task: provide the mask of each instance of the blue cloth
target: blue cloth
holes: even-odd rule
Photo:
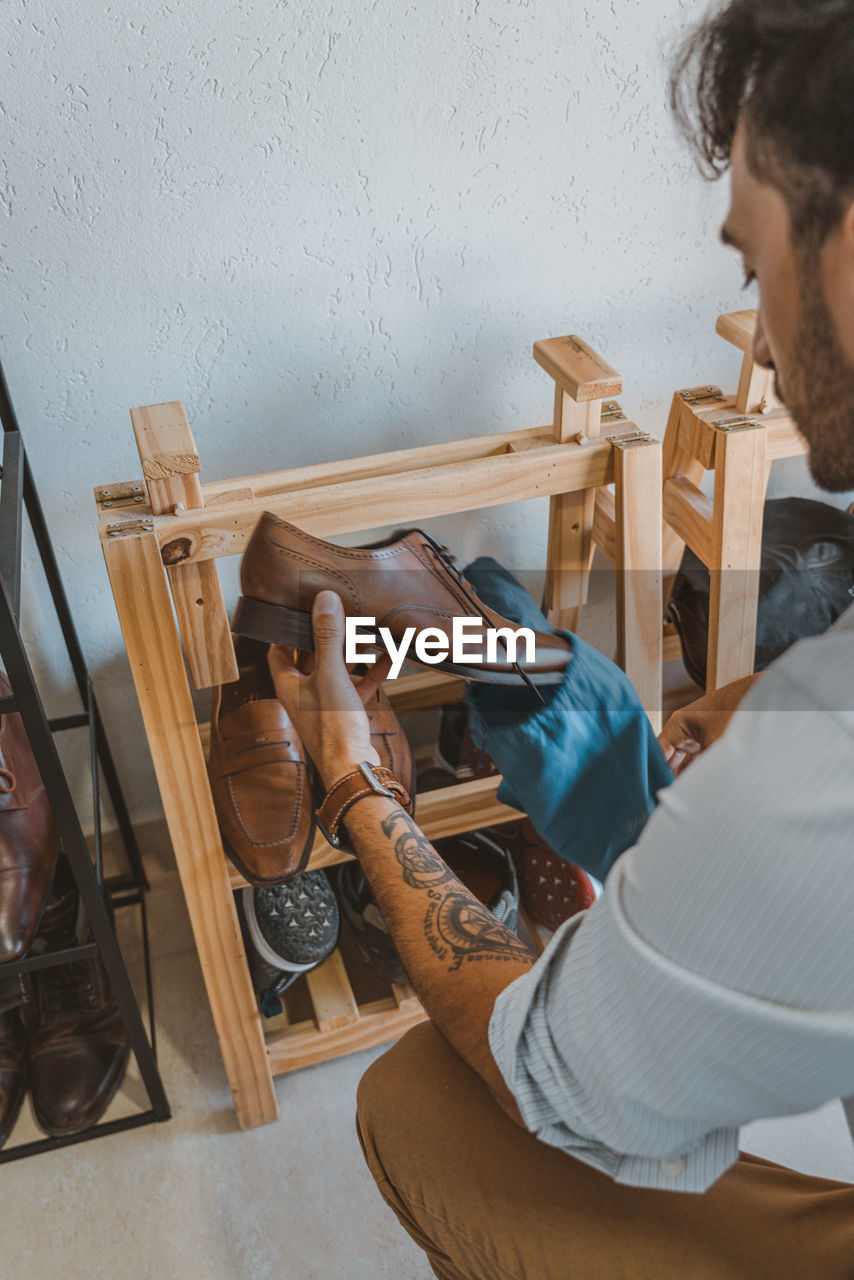
[[[603,881],[618,855],[635,843],[655,806],[657,793],[674,780],[636,691],[620,668],[575,636],[565,632],[574,652],[561,684],[540,689],[546,704],[541,704],[529,688],[470,683],[466,698],[473,742],[490,756],[503,776],[497,798],[526,812],[538,833],[556,853]],[[498,613],[522,626],[555,633],[529,594],[508,571],[489,557],[479,558],[463,571],[480,598]]]

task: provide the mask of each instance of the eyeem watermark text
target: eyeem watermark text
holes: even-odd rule
[[[377,659],[377,647],[383,646],[393,661],[388,678],[396,680],[412,648],[417,661],[432,666],[448,661],[459,666],[479,664],[516,663],[520,641],[524,641],[525,657],[521,660],[528,664],[535,662],[535,632],[529,628],[485,628],[482,617],[455,617],[452,621],[451,638],[439,627],[407,627],[397,643],[388,627],[376,627],[375,617],[350,617],[345,618],[345,661],[349,664],[373,664]]]

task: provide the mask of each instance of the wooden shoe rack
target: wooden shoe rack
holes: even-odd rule
[[[95,489],[103,548],[238,1120],[243,1128],[275,1120],[274,1075],[393,1039],[425,1016],[411,989],[401,985],[370,992],[342,948],[308,976],[301,996],[264,1030],[252,989],[232,894],[243,882],[223,853],[205,767],[206,727],[196,721],[190,690],[234,681],[237,672],[216,561],[242,552],[262,511],[270,511],[321,537],[434,519],[443,515],[545,496],[551,498],[546,596],[551,618],[562,625],[574,625],[585,597],[594,544],[600,546],[616,566],[618,657],[657,724],[661,699],[661,446],[626,420],[614,398],[622,389],[621,377],[582,340],[573,336],[537,342],[534,357],[555,381],[555,413],[549,425],[221,482],[202,483],[200,461],[181,405],[177,401],[131,411],[143,478]],[[491,776],[418,796],[416,817],[431,839],[517,817],[495,799],[499,780]],[[388,691],[400,714],[460,699],[462,681],[427,672],[389,683]],[[319,869],[344,858],[318,838],[309,866]]]
[[[664,603],[666,607],[686,543],[711,572],[706,689],[711,691],[753,672],[754,665],[763,515],[771,461],[808,452],[791,416],[773,395],[774,374],[753,361],[752,348],[756,311],[743,311],[719,316],[716,332],[743,353],[741,374],[737,393],[727,396],[716,386],[704,385],[675,393],[663,441],[663,505],[665,525],[663,539]],[[672,627],[665,636],[665,656],[676,656],[681,652]],[[714,497],[709,499],[699,487],[705,471],[714,471]]]

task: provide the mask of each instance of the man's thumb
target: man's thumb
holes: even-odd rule
[[[343,648],[345,625],[344,608],[338,595],[329,590],[323,590],[315,597],[312,608],[312,621],[315,653],[318,666],[327,663],[331,657],[338,656],[343,665]]]

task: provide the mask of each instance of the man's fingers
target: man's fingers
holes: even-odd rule
[[[368,666],[365,674],[356,681],[356,688],[361,700],[366,705],[377,689],[387,677],[390,669],[392,660],[389,655],[385,654],[373,664]]]
[[[313,603],[312,614],[315,659],[314,678],[319,681],[319,686],[331,691],[343,689],[345,681],[348,687],[351,681],[344,661],[345,616],[343,605],[339,597],[332,591],[325,590],[318,593]]]

